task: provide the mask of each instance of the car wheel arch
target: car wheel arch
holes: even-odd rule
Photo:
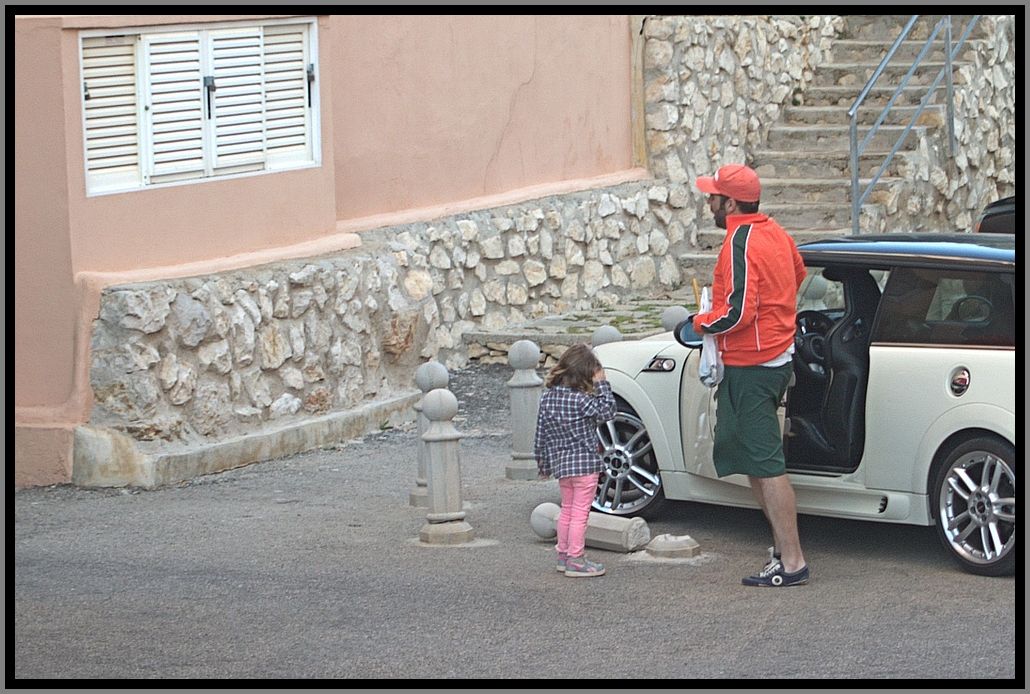
[[[621,372],[606,369],[609,381],[617,398],[632,408],[647,430],[659,465],[660,470],[683,470],[682,447],[672,445],[679,444],[678,429],[674,431],[675,437],[672,441],[655,405],[645,390],[633,379]],[[679,406],[677,402],[676,417],[678,423]]]
[[[932,475],[940,456],[948,454],[953,447],[961,444],[962,440],[982,436],[993,436],[1015,447],[1016,425],[1014,413],[999,407],[984,403],[972,403],[951,408],[928,427],[917,447],[915,461],[911,471],[910,490],[914,493],[929,494]]]

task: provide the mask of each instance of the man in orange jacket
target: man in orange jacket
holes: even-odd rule
[[[693,329],[716,335],[724,365],[724,374],[717,391],[717,413],[713,457],[719,477],[737,473],[748,475],[752,492],[769,521],[775,541],[767,565],[757,574],[742,579],[743,585],[776,587],[807,584],[810,575],[798,537],[795,493],[787,476],[777,409],[792,375],[792,356],[794,349],[796,294],[807,272],[793,239],[771,218],[758,212],[761,187],[757,173],[744,165],[731,164],[721,167],[714,177],[697,177],[696,185],[707,197],[717,225],[728,230],[715,266],[712,310],[692,316]]]

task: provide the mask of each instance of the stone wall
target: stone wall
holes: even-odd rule
[[[649,18],[645,24],[644,70],[647,136],[651,170],[656,178],[691,184],[698,175],[710,175],[724,163],[751,161],[750,153],[765,142],[770,127],[780,119],[783,107],[791,105],[797,93],[803,91],[826,56],[834,38],[843,30],[843,19],[837,15],[810,16],[742,17],[701,16]],[[691,192],[693,206],[700,215],[704,210],[704,197]]]
[[[684,220],[692,197],[684,184],[632,183],[364,233],[362,248],[308,261],[290,261],[212,276],[109,288],[101,296],[101,311],[93,330],[91,381],[95,401],[90,424],[123,432],[141,442],[200,442],[259,429],[270,423],[343,409],[411,387],[416,366],[432,356],[454,369],[468,363],[463,334],[472,329],[495,329],[547,314],[613,304],[626,297],[678,287],[682,279],[676,256],[688,244]]]
[[[908,157],[900,172],[909,184],[895,187],[886,198],[886,213],[894,224],[917,230],[970,230],[980,212],[989,202],[1015,193],[1016,173],[1016,56],[1015,17],[1008,15],[986,15],[981,17],[977,33],[990,38],[972,43],[964,55],[971,56],[973,63],[958,69],[961,78],[955,82],[955,156],[951,157],[946,125],[929,130],[918,138],[917,156]],[[957,39],[961,27],[952,29]]]

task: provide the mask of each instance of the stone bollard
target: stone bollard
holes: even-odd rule
[[[664,310],[661,319],[661,323],[663,330],[669,331],[673,331],[676,327],[690,316],[690,312],[683,306],[670,306]]]
[[[602,344],[621,341],[623,337],[619,330],[613,326],[605,325],[594,331],[591,341],[592,346],[596,347]]]
[[[537,374],[535,370],[539,362],[541,353],[540,348],[530,340],[519,340],[512,345],[508,353],[509,363],[515,370],[513,377],[507,382],[510,392],[510,414],[512,433],[512,463],[506,467],[506,478],[516,480],[536,480],[538,475],[534,449],[536,426],[543,381]]]
[[[645,520],[638,517],[628,518],[603,514],[596,512],[589,512],[585,541],[587,546],[619,552],[630,552],[642,548],[650,542],[650,530]],[[545,539],[556,538],[556,526],[560,508],[557,504],[546,502],[537,506],[531,514],[530,523],[532,528],[537,535]]]
[[[466,514],[462,509],[459,449],[460,435],[455,429],[451,421],[457,412],[458,404],[455,395],[446,389],[433,389],[423,399],[423,413],[429,422],[426,432],[422,437],[426,444],[426,462],[428,505],[427,522],[419,531],[419,538],[422,543],[441,545],[454,545],[470,542],[474,536],[472,527],[464,520]]]
[[[411,506],[420,507],[428,507],[426,472],[426,462],[425,443],[422,438],[428,425],[423,410],[422,399],[413,406],[416,412],[417,430],[417,472],[415,489],[409,494],[409,502]],[[419,366],[415,374],[415,382],[424,395],[433,389],[446,388],[450,379],[446,368],[440,362],[430,361]]]

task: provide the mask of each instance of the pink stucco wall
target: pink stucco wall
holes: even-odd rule
[[[596,176],[632,168],[629,16],[596,16],[336,16],[332,17],[335,115],[336,209],[339,220],[490,195],[534,185]]]
[[[69,229],[69,199],[66,177],[66,140],[61,65],[55,58],[61,51],[58,23],[53,20],[41,20],[29,23],[16,23],[14,80],[16,132],[14,154],[16,173],[14,180],[15,236],[15,384],[17,405],[59,405],[69,397],[72,387],[73,345],[76,307],[73,266]]]
[[[16,485],[63,481],[55,470],[69,469],[70,431],[88,418],[91,401],[88,379],[90,329],[104,285],[205,273],[346,248],[360,241],[346,233],[462,207],[468,209],[613,182],[631,169],[630,38],[627,16],[319,16],[322,167],[288,172],[89,197],[85,196],[78,35],[83,29],[283,16],[67,15],[15,17],[15,322]]]

